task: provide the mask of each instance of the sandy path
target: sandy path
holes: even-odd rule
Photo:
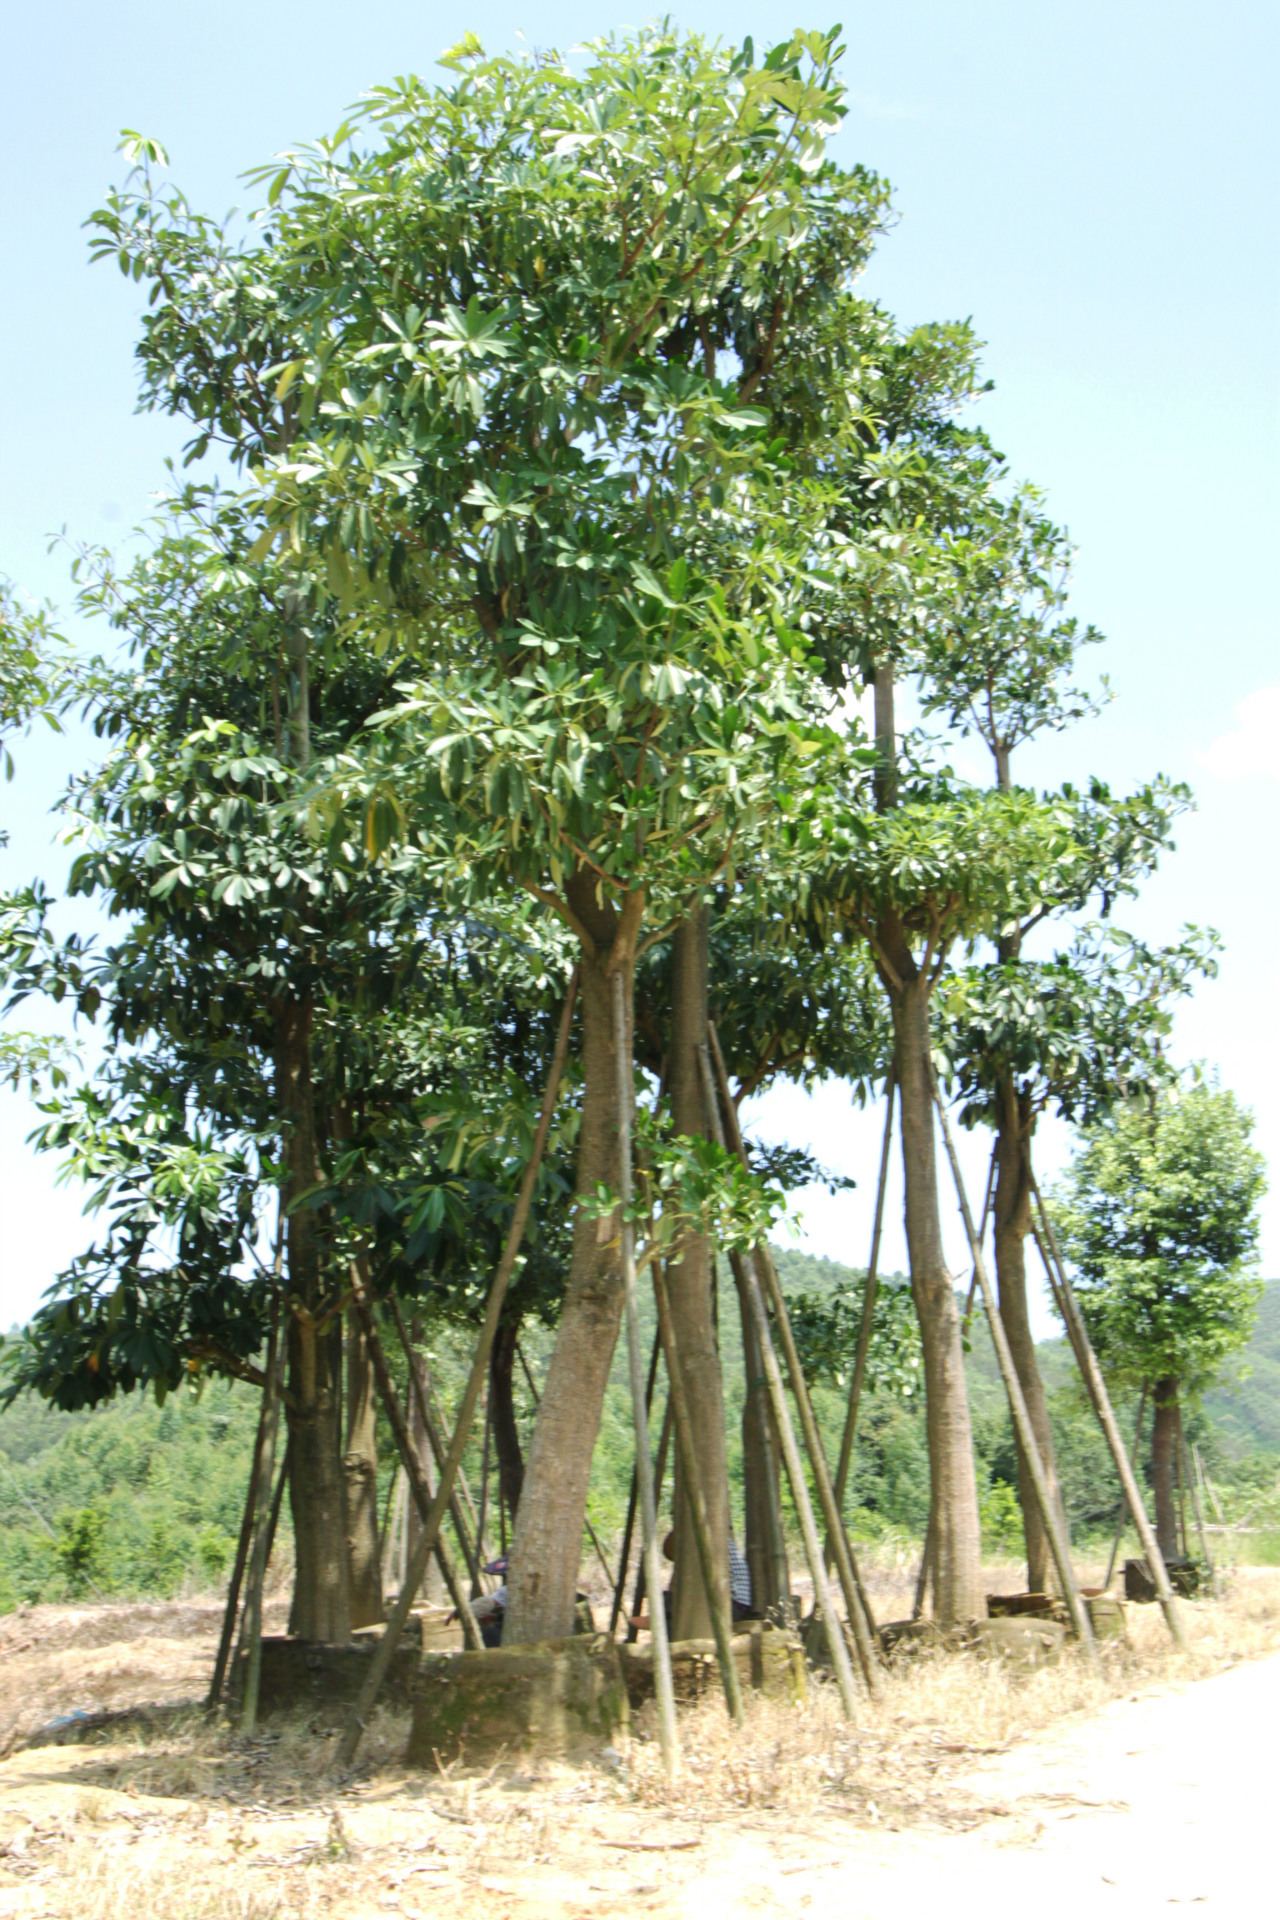
[[[965,1777],[963,1789],[985,1803],[1008,1809],[971,1834],[907,1834],[845,1841],[841,1863],[795,1876],[789,1884],[806,1892],[790,1908],[820,1920],[915,1920],[915,1916],[1033,1913],[1041,1920],[1066,1916],[1167,1914],[1171,1906],[1194,1903],[1201,1911],[1237,1916],[1280,1913],[1276,1731],[1280,1721],[1280,1659],[1272,1658],[1199,1682],[1116,1704],[1061,1733],[1040,1735]],[[779,1889],[773,1874],[771,1889],[728,1883],[719,1876],[684,1891],[679,1911],[691,1920],[761,1912]]]

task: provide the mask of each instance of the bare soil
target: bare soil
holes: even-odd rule
[[[1225,1599],[1188,1608],[1195,1648],[1185,1659],[1167,1653],[1157,1609],[1130,1609],[1130,1648],[1111,1651],[1098,1678],[1076,1658],[1028,1675],[966,1656],[938,1656],[892,1670],[880,1705],[866,1705],[857,1730],[842,1723],[832,1689],[817,1681],[803,1709],[756,1701],[736,1738],[714,1701],[684,1716],[682,1780],[669,1787],[643,1720],[628,1756],[605,1751],[589,1765],[404,1770],[405,1715],[381,1709],[351,1778],[336,1783],[328,1772],[337,1728],[303,1715],[268,1725],[254,1741],[198,1712],[220,1621],[216,1604],[31,1609],[0,1622],[0,1834],[0,1920],[295,1920],[327,1914],[556,1920],[642,1911],[700,1919],[794,1913],[851,1920],[993,1913],[1020,1895],[1040,1915],[1157,1913],[1184,1902],[1226,1914],[1252,1910],[1271,1875],[1272,1728],[1280,1717],[1280,1573],[1240,1572]]]

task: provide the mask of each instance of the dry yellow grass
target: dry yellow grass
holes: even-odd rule
[[[251,1742],[193,1712],[79,1745],[21,1750],[0,1767],[0,1920],[302,1920],[340,1912],[345,1920],[387,1915],[561,1916],[675,1908],[681,1891],[717,1872],[773,1892],[785,1911],[798,1904],[796,1875],[837,1860],[842,1848],[891,1844],[884,1835],[974,1827],[993,1813],[965,1777],[1036,1730],[1089,1716],[1106,1702],[1184,1681],[1280,1650],[1280,1573],[1240,1573],[1223,1599],[1186,1608],[1194,1645],[1186,1657],[1170,1653],[1157,1608],[1129,1609],[1130,1647],[1108,1650],[1099,1676],[1077,1658],[1025,1675],[967,1656],[928,1656],[888,1671],[880,1703],[864,1703],[856,1730],[842,1723],[834,1690],[819,1680],[802,1708],[755,1700],[737,1734],[714,1699],[683,1715],[684,1774],[669,1786],[643,1716],[629,1754],[578,1768],[549,1764],[409,1773],[398,1764],[406,1733],[404,1715],[382,1709],[368,1732],[359,1777],[337,1787],[328,1772],[336,1727],[301,1717],[271,1724]]]

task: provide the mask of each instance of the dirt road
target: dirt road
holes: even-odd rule
[[[1201,1680],[1159,1685],[980,1753],[938,1717],[907,1730],[919,1765],[929,1762],[931,1787],[890,1796],[889,1748],[868,1743],[847,1774],[832,1766],[833,1733],[774,1757],[790,1773],[812,1764],[817,1785],[785,1805],[728,1777],[736,1764],[766,1774],[779,1719],[763,1721],[748,1761],[706,1748],[673,1803],[600,1766],[432,1775],[399,1767],[404,1727],[392,1725],[376,1766],[340,1788],[324,1772],[332,1732],[304,1720],[247,1744],[194,1720],[75,1745],[18,1749],[0,1764],[0,1920],[306,1920],[339,1913],[343,1920],[570,1920],[654,1913],[675,1920],[946,1920],[1163,1915],[1182,1904],[1232,1917],[1280,1911],[1276,1886],[1275,1729],[1280,1723],[1280,1656],[1272,1653]],[[140,1656],[120,1647],[110,1676],[86,1648],[78,1684],[121,1686]],[[969,1672],[969,1710],[1001,1681]],[[6,1661],[69,1659],[69,1649],[18,1651]]]
[[[1234,1917],[1280,1913],[1276,1730],[1280,1723],[1280,1659],[1273,1659],[1135,1700],[1118,1702],[1061,1734],[1041,1734],[962,1779],[963,1790],[996,1811],[971,1834],[859,1836],[842,1848],[843,1860],[789,1880],[806,1888],[801,1910],[813,1920],[916,1920],[1034,1912],[1039,1920],[1064,1916],[1157,1915],[1181,1905]],[[689,1887],[677,1911],[693,1920],[765,1911],[771,1899],[751,1889],[752,1872],[740,1857],[727,1877]]]

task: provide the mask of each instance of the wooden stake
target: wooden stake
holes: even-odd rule
[[[979,1239],[981,1243],[985,1243],[985,1235],[993,1197],[996,1173],[997,1147],[993,1144],[986,1185]],[[969,1340],[977,1287],[976,1267],[971,1277],[963,1322],[963,1338]]]
[[[711,1621],[727,1708],[733,1721],[740,1725],[743,1718],[742,1691],[731,1643],[731,1613],[724,1597],[723,1581],[717,1579],[716,1559],[699,1471],[696,1445],[679,1363],[675,1332],[661,1261],[653,1261],[652,1272],[660,1337],[665,1357],[681,1468],[693,1523],[704,1590]]]
[[[270,1336],[264,1393],[267,1403],[255,1523],[241,1641],[247,1653],[244,1687],[241,1704],[241,1724],[243,1733],[252,1734],[256,1728],[261,1669],[262,1603],[270,1535],[276,1440],[287,1343],[277,1307]]]
[[[879,1694],[879,1668],[874,1640],[875,1627],[840,1510],[836,1502],[825,1455],[795,1343],[785,1302],[767,1244],[757,1246],[749,1266],[762,1276],[786,1364],[829,1540],[834,1545],[836,1566],[850,1627],[868,1691],[874,1699]],[[714,1026],[709,1022],[709,1036],[714,1049],[725,1127],[730,1133],[730,1144],[745,1169],[748,1163]],[[767,1314],[761,1340],[768,1378],[772,1340]],[[725,1136],[717,1114],[716,1125],[721,1146]],[[707,1063],[706,1053],[700,1051],[700,1057]]]
[[[855,1353],[853,1371],[834,1484],[836,1505],[843,1511],[856,1431],[878,1287],[878,1269],[892,1137],[896,1081],[895,1072],[891,1067],[886,1090],[886,1106],[870,1254],[864,1287],[864,1300]]]
[[[617,1578],[615,1582],[608,1631],[611,1636],[615,1635],[622,1608],[634,1530],[638,1498],[638,1473],[633,1465]],[[651,1411],[660,1347],[659,1340],[655,1335],[645,1390],[646,1418]]]
[[[1018,1377],[970,1208],[947,1115],[929,1062],[933,1093],[988,1321],[1016,1429],[1073,1627],[1092,1665],[1097,1665],[1097,1650],[1089,1615],[1080,1594],[1069,1549]]]
[[[531,1207],[536,1180],[550,1128],[567,1053],[579,975],[575,967],[569,983],[535,1137],[517,1199],[500,1262],[491,1286],[483,1325],[458,1414],[452,1442],[441,1468],[439,1485],[411,1557],[405,1584],[379,1641],[359,1697],[350,1714],[334,1761],[337,1769],[346,1769],[354,1759],[366,1722],[392,1660],[448,1505],[487,1372],[489,1355]]]
[[[1041,1249],[1052,1284],[1056,1268],[1058,1302],[1087,1388],[1110,1449],[1173,1642],[1182,1652],[1188,1648],[1181,1617],[1132,1467],[1125,1452],[1106,1385],[1061,1256],[1051,1220],[1047,1212],[1033,1169],[1027,1166],[1044,1236]],[[1050,1266],[1046,1252],[1052,1252],[1053,1260]]]
[[[922,1550],[921,1560],[914,1590],[911,1618],[913,1622],[922,1619],[926,1593],[932,1568],[932,1560],[935,1526],[935,1512],[931,1496],[930,1508]]]

